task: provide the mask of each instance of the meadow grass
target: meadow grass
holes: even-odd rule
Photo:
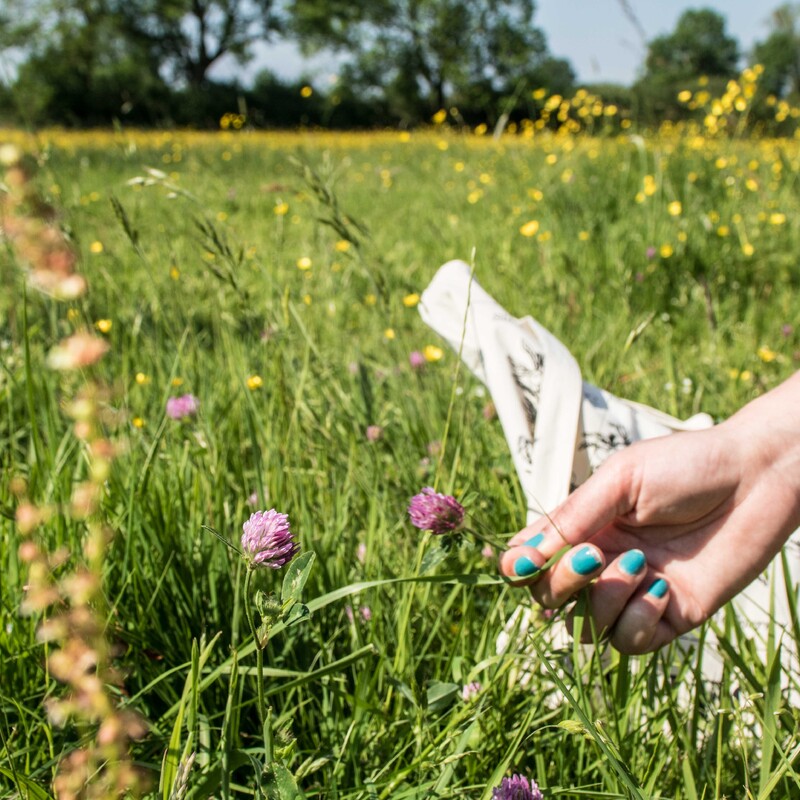
[[[516,771],[536,778],[548,798],[798,797],[798,714],[782,687],[797,683],[797,670],[785,672],[774,641],[764,658],[730,612],[720,624],[726,663],[718,690],[699,681],[700,655],[682,656],[673,648],[640,659],[560,643],[554,622],[541,617],[521,644],[498,656],[495,638],[525,595],[497,581],[494,560],[467,545],[421,576],[420,564],[435,544],[407,523],[407,500],[426,484],[463,498],[471,518],[501,539],[524,525],[525,505],[499,424],[482,413],[489,398],[444,346],[420,321],[413,302],[440,264],[452,258],[474,259],[476,278],[514,315],[532,314],[567,344],[590,382],[682,417],[704,409],[719,420],[790,375],[800,358],[797,193],[799,142],[717,140],[686,135],[613,138],[550,137],[491,139],[438,132],[414,134],[42,134],[33,140],[8,131],[39,156],[38,186],[62,211],[61,222],[79,251],[91,291],[80,301],[60,304],[25,288],[24,272],[4,253],[2,302],[0,612],[0,787],[8,797],[49,797],[56,764],[88,734],[49,724],[42,702],[61,690],[47,670],[35,618],[20,616],[27,567],[20,561],[11,478],[24,477],[28,499],[62,507],[87,471],[87,457],[62,408],[86,378],[61,376],[44,366],[47,351],[72,329],[100,327],[112,350],[92,371],[109,388],[106,421],[123,448],[105,485],[102,513],[113,530],[103,576],[107,629],[125,679],[118,700],[143,714],[151,728],[134,755],[153,777],[152,797],[172,797],[177,763],[194,751],[187,797],[260,797],[258,758],[281,762],[307,798],[489,797],[502,776]],[[203,526],[236,543],[252,509],[274,507],[288,513],[304,550],[316,554],[303,594],[309,619],[273,630],[264,661],[270,723],[262,729],[256,708],[255,655],[242,609],[243,561]],[[48,549],[69,548],[65,572],[79,562],[83,523],[57,513],[36,534]],[[164,414],[167,399],[186,392],[200,399],[197,417],[178,422]],[[432,345],[425,368],[411,369],[408,353]],[[281,574],[256,574],[260,589],[279,589]],[[264,796],[295,796],[289,780]],[[460,693],[473,680],[483,687],[469,702]],[[371,424],[383,428],[376,442],[366,437]]]

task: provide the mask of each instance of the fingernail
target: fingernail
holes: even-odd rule
[[[571,565],[573,569],[577,574],[585,576],[593,572],[600,567],[602,563],[596,552],[591,547],[585,546],[571,557]]]
[[[648,588],[647,594],[660,599],[664,597],[668,589],[668,583],[663,579],[658,579]]]
[[[646,559],[644,553],[640,550],[633,549],[625,553],[620,560],[619,565],[620,569],[629,575],[634,576],[641,572],[646,563]]]
[[[514,563],[514,572],[519,577],[528,577],[539,571],[539,568],[532,560],[525,556],[520,556]]]
[[[529,547],[536,548],[542,543],[545,537],[544,532],[540,532],[524,542],[524,545]]]

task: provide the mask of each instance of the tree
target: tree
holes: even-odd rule
[[[689,79],[704,75],[708,76],[731,77],[735,76],[740,55],[737,41],[725,33],[725,18],[717,12],[709,9],[687,11],[680,17],[673,33],[650,41],[646,63],[646,77],[667,74],[673,79]]]
[[[740,56],[738,41],[726,33],[724,17],[715,11],[708,9],[686,11],[679,19],[673,32],[649,42],[644,75],[633,87],[633,98],[643,121],[651,123],[684,117],[688,110],[677,101],[677,95],[681,90],[696,87],[701,80],[712,93],[723,90],[728,80],[736,75]]]
[[[172,84],[200,87],[207,82],[209,69],[223,56],[229,55],[244,63],[249,59],[251,46],[256,42],[268,39],[271,33],[281,28],[277,15],[273,13],[273,0],[116,0],[130,38],[143,44],[159,63],[162,73]]]
[[[24,114],[29,121],[95,124],[136,111],[132,117],[138,121],[154,121],[148,115],[137,117],[140,105],[152,104],[154,97],[165,94],[166,88],[158,75],[157,66],[146,53],[129,40],[120,24],[121,19],[114,11],[113,0],[63,0],[59,2],[26,3],[28,11],[35,13],[36,26],[26,23],[30,34],[26,46],[27,59],[21,64],[14,88],[19,97],[24,97]]]
[[[764,73],[760,81],[760,87],[763,93],[783,97],[790,94],[800,94],[800,5],[791,5],[787,4],[776,9],[771,16],[772,31],[764,42],[756,43],[751,54],[751,63],[761,63],[764,68]]]
[[[535,80],[536,69],[548,62],[546,41],[542,32],[533,26],[534,0],[290,0],[288,10],[290,24],[307,52],[328,48],[349,54],[343,73],[365,93],[384,97],[409,120],[428,117],[437,110],[465,103],[481,105],[483,111],[493,108]]]

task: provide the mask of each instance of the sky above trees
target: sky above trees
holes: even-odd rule
[[[569,60],[579,80],[590,82],[611,82],[629,85],[637,78],[646,56],[646,41],[673,30],[681,13],[690,8],[712,8],[726,17],[728,33],[739,41],[742,50],[746,53],[756,40],[765,38],[769,29],[768,21],[771,13],[786,0],[667,0],[627,0],[627,4],[641,25],[644,35],[644,40],[618,0],[536,0],[535,24],[545,32],[550,53]],[[336,60],[328,55],[304,60],[295,45],[277,42],[256,48],[258,56],[246,71],[246,75],[254,75],[266,67],[280,77],[293,79],[305,75],[324,85],[328,76],[336,72]],[[242,76],[242,70],[231,62],[223,62],[215,74],[226,77]]]

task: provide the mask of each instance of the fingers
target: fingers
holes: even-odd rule
[[[639,442],[615,454],[583,484],[576,489],[561,505],[550,514],[523,529],[509,541],[509,546],[517,546],[541,534],[541,539],[535,547],[549,560],[568,543],[574,545],[589,539],[616,519],[626,514],[634,507],[639,489]]]
[[[611,645],[624,654],[634,655],[655,651],[675,638],[676,633],[671,624],[662,618],[669,602],[669,584],[662,578],[657,578],[649,584],[647,589],[640,593],[625,606],[614,627],[610,639]]]
[[[660,578],[648,578],[637,590],[635,582],[617,582],[604,574],[602,580],[591,587],[589,604],[586,608],[587,618],[581,628],[581,641],[588,644],[607,637],[612,646],[623,654],[638,655],[657,650],[675,638],[676,633],[670,623],[663,618],[669,601],[669,588],[667,582]],[[575,626],[574,613],[567,620],[568,631],[572,634]],[[639,581],[647,573],[643,571]]]
[[[540,532],[519,545],[512,547],[500,557],[500,570],[517,585],[525,585],[532,584],[531,590],[534,597],[540,604],[548,608],[556,608],[561,606],[577,592],[591,582],[601,571],[605,563],[605,559],[601,551],[593,545],[583,545],[574,548],[540,576],[540,572],[548,560],[541,550],[545,535]]]
[[[612,646],[623,653],[634,655],[656,650],[675,638],[676,632],[664,618],[669,601],[669,584],[648,570],[644,553],[637,549],[626,551],[606,566],[603,553],[593,545],[578,545],[545,572],[541,572],[546,560],[537,547],[544,540],[537,534],[524,543],[512,548],[501,556],[501,570],[518,585],[531,585],[531,593],[537,602],[547,608],[560,608],[582,589],[588,586],[587,624],[582,625],[582,641],[586,643],[608,636]],[[572,633],[572,617],[567,626]]]
[[[642,550],[634,549],[622,554],[612,562],[589,588],[588,597],[588,610],[593,622],[593,626],[586,626],[582,633],[582,642],[587,643],[592,641],[593,634],[601,638],[605,637],[616,623],[628,602],[642,583],[646,575],[646,559]]]

